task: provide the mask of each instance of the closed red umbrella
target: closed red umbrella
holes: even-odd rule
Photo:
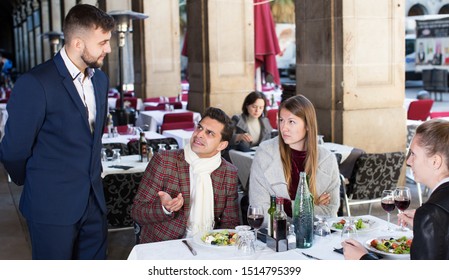
[[[280,79],[276,61],[276,55],[280,53],[280,49],[275,29],[275,26],[269,3],[271,1],[263,0],[254,0],[254,15],[255,37],[255,66],[256,68],[263,66],[265,72],[265,76],[269,74],[273,77],[275,83],[279,85],[280,83]]]

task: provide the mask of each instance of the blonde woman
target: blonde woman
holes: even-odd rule
[[[292,216],[291,200],[295,199],[299,178],[299,172],[305,171],[309,179],[309,188],[314,198],[314,210],[316,215],[336,216],[340,202],[339,195],[339,170],[335,156],[325,148],[317,145],[317,124],[315,110],[311,102],[305,97],[297,94],[280,104],[278,125],[279,129],[279,136],[261,143],[256,153],[251,169],[249,192],[250,203],[264,206],[264,212],[268,211],[271,194],[284,198],[284,209],[288,216]]]

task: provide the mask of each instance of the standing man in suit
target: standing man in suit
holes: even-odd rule
[[[140,227],[140,243],[152,242],[190,237],[203,231],[215,228],[233,228],[239,224],[239,218],[237,200],[237,171],[235,167],[221,157],[221,153],[227,146],[233,134],[233,125],[231,120],[222,110],[215,108],[208,108],[193,134],[188,145],[182,150],[173,150],[156,153],[147,167],[134,200],[132,211],[132,217]]]
[[[9,116],[6,124],[5,135],[0,147],[0,158],[13,181],[19,185],[24,185],[20,201],[20,210],[27,221],[31,242],[33,259],[106,259],[107,238],[106,208],[101,178],[101,139],[107,112],[108,77],[100,69],[106,54],[111,52],[110,42],[111,32],[115,26],[114,19],[106,13],[91,5],[81,4],[73,7],[66,16],[63,27],[65,40],[65,45],[54,58],[36,67],[21,77],[15,85],[7,106]]]

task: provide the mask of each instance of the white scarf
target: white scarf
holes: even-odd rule
[[[214,200],[212,182],[210,174],[221,165],[221,153],[219,152],[211,158],[199,158],[197,154],[191,150],[190,144],[187,144],[184,148],[184,155],[187,162],[190,165],[189,170],[193,176],[190,180],[190,188],[194,190],[191,200],[190,214],[187,226],[187,235],[193,235],[207,231],[212,230],[214,225]]]

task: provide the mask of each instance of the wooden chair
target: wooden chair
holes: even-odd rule
[[[411,102],[408,109],[407,114],[407,119],[412,120],[417,120],[424,121],[428,119],[434,102],[432,99],[427,99],[423,100],[416,100]]]
[[[372,203],[380,203],[381,199],[382,191],[386,189],[394,189],[396,186],[403,166],[405,162],[405,152],[395,152],[391,153],[363,154],[357,159],[353,173],[348,183],[344,189],[344,193],[346,209],[348,216],[351,216],[350,207],[351,205],[370,204],[369,211],[370,215]]]
[[[157,152],[159,149],[159,144],[166,144],[166,149],[170,151],[170,145],[171,145],[175,144],[179,146],[177,140],[171,137],[167,137],[169,138],[151,139],[147,139],[147,144],[151,147],[153,148],[153,152]],[[132,155],[138,155],[139,153],[139,144],[137,139],[133,139],[128,142],[128,146],[129,154]]]

